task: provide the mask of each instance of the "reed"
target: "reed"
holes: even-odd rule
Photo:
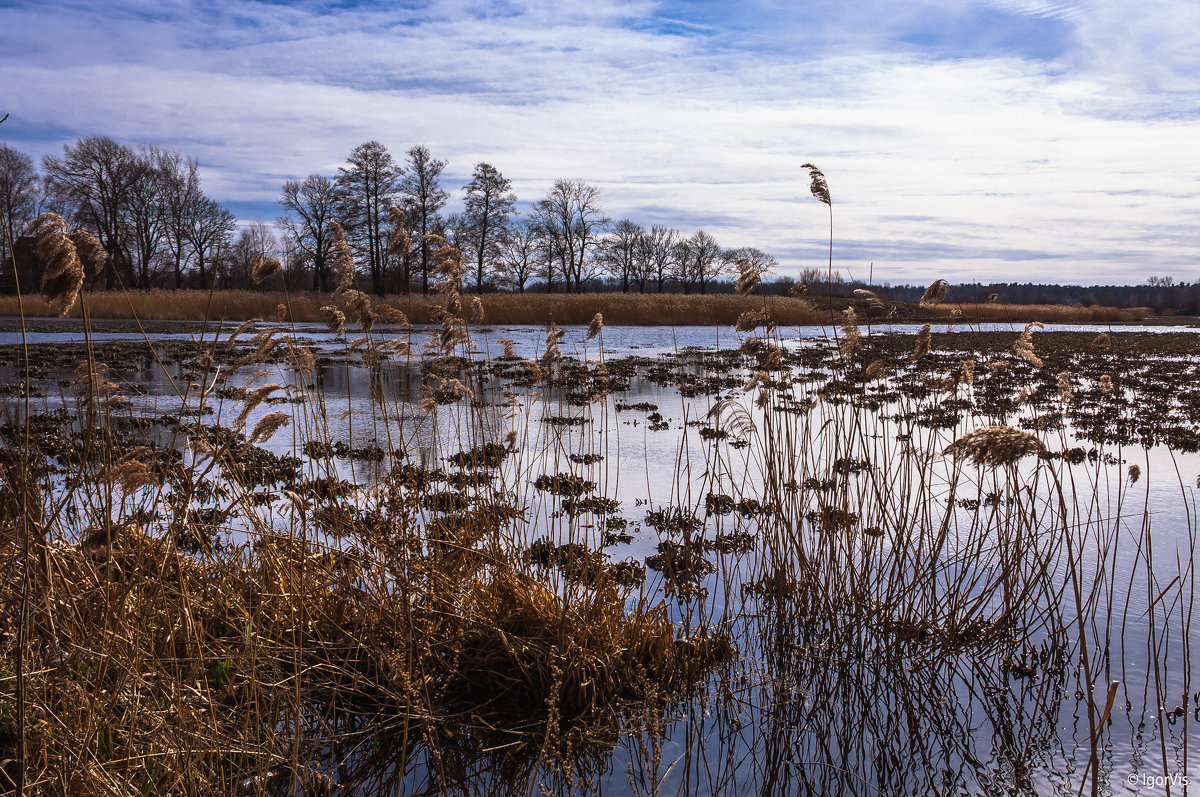
[[[956,310],[961,311],[963,318],[969,321],[1027,322],[1032,321],[1074,323],[1109,322],[1127,322],[1147,319],[1154,315],[1150,308],[1119,308],[1095,306],[1090,307],[1059,305],[1021,305],[990,303],[956,303],[932,305],[928,309],[941,313],[948,317]]]
[[[479,307],[460,296],[461,258],[448,242],[433,239],[437,296],[375,299],[345,286],[336,296],[174,293],[121,296],[137,312],[166,303],[210,321],[272,316],[329,321],[343,337],[315,354],[291,329],[242,323],[231,343],[205,339],[149,354],[154,367],[168,368],[177,402],[160,408],[137,394],[93,341],[60,402],[4,418],[0,440],[0,758],[21,767],[26,793],[320,794],[343,788],[367,793],[586,792],[610,769],[614,747],[629,744],[629,788],[653,793],[682,770],[687,792],[922,793],[946,788],[1026,792],[1056,744],[1063,696],[1078,693],[1088,717],[1078,786],[1099,783],[1098,751],[1110,741],[1117,687],[1102,669],[1124,663],[1111,637],[1123,589],[1144,591],[1155,638],[1188,645],[1196,525],[1173,573],[1154,561],[1148,509],[1130,515],[1124,497],[1151,482],[1151,471],[1109,455],[1107,428],[1191,438],[1159,376],[1190,366],[1184,356],[1119,368],[1120,333],[1082,345],[1049,345],[1050,332],[1000,333],[986,352],[979,332],[865,335],[851,305],[835,338],[795,340],[793,327],[817,315],[798,299],[728,296],[484,296]],[[607,324],[697,319],[697,307],[743,336],[737,350],[616,358],[602,348]],[[650,382],[682,415],[670,489],[620,505],[621,466],[605,458],[672,427],[670,409],[621,403],[636,378]],[[480,316],[488,323],[547,323],[544,343],[526,357],[511,340],[491,362],[471,356]],[[1180,699],[1155,646],[1155,707]],[[636,532],[654,554],[615,562],[612,552]],[[1124,562],[1117,544],[1137,522],[1144,524],[1136,562]],[[953,769],[994,754],[1004,765],[958,780]],[[1096,441],[1094,459],[1067,435],[1064,418]],[[102,318],[108,294],[87,294],[88,313]],[[587,349],[582,360],[564,355],[568,333]],[[970,747],[979,727],[993,729],[984,752]],[[323,386],[344,382],[344,407]],[[1163,420],[1152,427],[1134,421],[1148,411]],[[667,743],[687,748],[676,767]],[[26,374],[51,366],[23,360]]]

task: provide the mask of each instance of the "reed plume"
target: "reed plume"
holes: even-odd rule
[[[42,213],[34,223],[32,231],[35,238],[34,249],[38,257],[46,264],[43,278],[42,291],[50,310],[59,317],[65,316],[75,305],[83,285],[84,273],[75,245],[65,233],[66,224],[61,217],[53,213]]]
[[[1065,404],[1070,403],[1073,397],[1073,392],[1070,380],[1069,372],[1063,371],[1058,375],[1057,388],[1059,393],[1060,401]]]
[[[854,289],[853,295],[865,300],[867,306],[870,310],[881,311],[885,309],[885,305],[875,292],[865,289]]]
[[[736,331],[743,333],[751,333],[759,327],[766,327],[768,332],[774,328],[770,313],[765,307],[760,309],[744,312],[739,316],[735,325]]]
[[[236,327],[227,340],[227,343],[232,346],[242,334],[249,330],[262,321],[261,318],[255,317],[242,322]]]
[[[864,376],[867,381],[872,381],[880,379],[886,376],[888,372],[887,365],[881,360],[873,360],[864,370]]]
[[[346,315],[337,307],[330,305],[319,308],[325,318],[326,324],[331,333],[341,335],[345,332]]]
[[[388,241],[388,253],[402,257],[406,255],[411,247],[411,237],[406,228],[406,218],[403,210],[396,206],[390,206],[388,212],[393,225]]]
[[[593,317],[587,328],[586,340],[590,341],[599,335],[603,327],[603,317],[601,313],[597,312]]]
[[[333,255],[332,273],[335,286],[335,293],[343,292],[352,288],[355,282],[355,269],[352,250],[347,240],[343,227],[337,221],[332,221],[328,223],[331,236],[331,247]]]
[[[1032,341],[1032,333],[1034,328],[1044,329],[1045,325],[1040,322],[1029,322],[1014,344],[1013,349],[1015,353],[1035,367],[1040,368],[1044,365],[1044,361],[1035,354]]]
[[[1029,433],[1004,425],[992,425],[975,430],[964,435],[942,451],[943,455],[959,459],[966,459],[980,467],[995,467],[1013,464],[1028,455],[1045,453],[1046,448],[1040,439]]]
[[[829,189],[826,178],[821,170],[811,163],[804,163],[801,168],[808,170],[810,178],[810,192],[817,200],[827,205],[831,206],[831,198]]]
[[[937,279],[925,291],[919,302],[922,307],[935,306],[941,303],[945,298],[950,287],[948,282],[943,279]]]
[[[931,324],[925,323],[919,332],[914,349],[910,355],[910,360],[914,361],[923,357],[929,353],[931,340]]]
[[[738,294],[746,295],[754,292],[761,286],[761,276],[759,272],[748,258],[738,258],[735,265],[738,273],[738,279],[735,288]]]
[[[964,383],[968,385],[974,384],[976,362],[973,358],[960,361],[960,383]]]
[[[131,494],[146,486],[156,486],[158,481],[149,465],[135,456],[135,452],[131,452],[127,457],[107,470],[102,477],[106,483],[119,487],[125,494]]]
[[[75,247],[78,257],[86,273],[99,274],[104,268],[108,261],[108,254],[99,241],[91,232],[84,230],[79,230],[69,234],[70,240]]]
[[[365,332],[369,332],[373,327],[379,316],[374,312],[371,300],[365,293],[352,288],[345,291],[347,299],[346,308],[350,316]]]
[[[851,358],[858,352],[862,344],[861,335],[858,328],[857,315],[852,307],[847,307],[843,314],[842,328],[844,335],[840,345],[840,351],[843,357]]]
[[[258,255],[251,259],[250,269],[252,281],[256,284],[260,284],[274,275],[282,272],[282,265],[279,259],[265,255]]]

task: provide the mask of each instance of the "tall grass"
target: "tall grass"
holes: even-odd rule
[[[352,328],[333,352],[309,352],[299,335],[248,325],[240,348],[200,339],[169,373],[176,400],[167,411],[127,392],[88,346],[60,411],[13,409],[0,428],[0,750],[6,777],[21,766],[28,793],[325,794],[339,784],[371,793],[587,791],[622,738],[629,747],[629,789],[654,794],[669,776],[696,792],[969,789],[992,776],[997,790],[1026,791],[1054,736],[1063,695],[1078,692],[1084,711],[1078,786],[1099,789],[1113,703],[1109,681],[1128,679],[1114,637],[1121,598],[1146,592],[1159,720],[1179,690],[1162,656],[1170,645],[1188,646],[1196,523],[1174,569],[1155,561],[1149,507],[1126,508],[1133,482],[1118,454],[1077,460],[1062,419],[1075,409],[1118,426],[1126,423],[1116,393],[1072,383],[1064,368],[1107,368],[1103,349],[1032,356],[1031,333],[1016,352],[937,352],[927,329],[913,342],[860,334],[847,313],[845,338],[793,343],[779,324],[813,322],[803,302],[759,297],[484,296],[483,323],[587,323],[590,360],[564,359],[552,324],[537,358],[508,353],[472,366],[470,310],[456,289],[461,263],[451,247],[439,246],[436,299],[388,300],[414,321],[434,324],[422,340],[375,325],[381,305],[349,289],[332,298],[245,293],[84,295],[87,316],[153,311],[224,320],[268,315],[274,301],[291,320],[323,320],[322,307],[337,303]],[[615,506],[624,474],[605,458],[632,444],[615,398],[638,377],[672,388],[683,423],[668,492]],[[647,364],[604,352],[602,323],[698,322],[697,308],[745,333],[738,352],[680,354]],[[994,733],[1002,771],[958,782],[980,714]],[[605,538],[626,528],[635,510],[656,553],[644,562],[611,560]],[[1140,524],[1139,561],[1126,568],[1119,543]],[[363,368],[365,396],[325,390]],[[634,435],[672,427],[655,409],[647,413]],[[686,733],[671,735],[670,716],[691,713]],[[27,357],[17,370],[45,372]]]
[[[829,323],[829,311],[797,298],[744,296],[736,294],[706,295],[657,294],[486,294],[481,297],[485,323],[586,325],[598,311],[610,324],[682,326],[734,325],[743,313],[766,307],[775,323],[793,326]],[[103,292],[88,294],[89,312],[94,319],[140,318],[144,320],[243,321],[254,318],[273,319],[281,316],[281,307],[286,308],[285,319],[300,322],[324,322],[321,308],[332,303],[327,294],[232,291],[191,291]],[[958,309],[967,321],[1054,321],[1078,323],[1140,320],[1153,314],[1146,308],[1075,307],[1060,305],[1014,305],[970,303],[906,310],[903,319],[944,317]],[[375,301],[403,312],[414,324],[434,322],[437,303],[420,296],[393,296]],[[25,313],[32,317],[56,315],[43,299],[25,297]],[[18,312],[16,297],[0,297],[0,316],[16,316]],[[835,301],[836,310],[845,309],[846,299]],[[886,319],[890,306],[873,314]],[[80,317],[81,310],[76,306],[70,317]]]
[[[587,324],[598,311],[612,324],[691,326],[695,325],[732,325],[745,310],[763,306],[763,300],[736,295],[622,294],[529,294],[486,294],[481,297],[485,323],[524,324]],[[136,317],[145,320],[210,320],[243,321],[254,318],[274,319],[283,305],[292,321],[320,322],[325,320],[320,308],[332,303],[329,295],[301,293],[290,294],[247,291],[154,291],[146,292],[115,292],[87,294],[90,316],[97,319]],[[792,325],[819,323],[820,317],[800,300],[772,296],[765,301],[779,323]],[[413,323],[430,323],[436,321],[438,302],[419,296],[394,296],[375,301],[404,312]],[[26,315],[45,316],[52,314],[42,298],[25,299]],[[0,315],[17,315],[16,297],[0,297]],[[71,315],[80,317],[78,308]]]
[[[941,314],[948,317],[957,310],[961,312],[964,319],[970,321],[986,321],[1088,323],[1123,322],[1143,320],[1155,315],[1150,308],[1120,308],[1097,306],[1090,307],[1047,304],[1033,304],[1023,305],[988,303],[953,303],[938,306],[934,309]]]

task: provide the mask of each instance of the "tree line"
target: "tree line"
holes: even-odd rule
[[[613,220],[603,210],[598,189],[581,180],[557,179],[547,193],[520,213],[510,180],[490,163],[478,162],[462,192],[462,211],[446,213],[451,195],[442,184],[447,161],[434,157],[426,146],[411,146],[400,161],[377,140],[357,145],[333,175],[314,174],[283,182],[273,226],[261,221],[240,224],[231,211],[203,190],[196,158],[150,145],[132,147],[106,137],[85,137],[64,146],[61,154],[43,156],[39,170],[30,156],[0,143],[0,288],[11,293],[18,277],[27,291],[40,285],[40,270],[27,235],[34,218],[47,210],[62,215],[71,229],[93,233],[109,257],[85,275],[90,288],[250,288],[252,264],[270,256],[283,263],[282,278],[290,289],[333,290],[334,222],[342,228],[354,254],[362,287],[377,294],[429,292],[431,255],[441,239],[457,247],[468,265],[464,288],[480,292],[496,290],[564,292],[592,290],[709,292],[721,288],[737,262],[747,262],[762,275],[776,267],[776,258],[754,247],[727,248],[702,229],[688,235],[666,225],[644,226],[628,218]]]

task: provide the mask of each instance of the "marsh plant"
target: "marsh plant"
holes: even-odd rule
[[[30,794],[593,793],[612,786],[638,793],[1026,793],[1107,789],[1131,759],[1152,774],[1188,772],[1192,728],[1190,620],[1194,597],[1195,524],[1190,485],[1179,482],[1185,513],[1165,540],[1149,507],[1151,464],[1197,448],[1190,392],[1169,394],[1118,335],[1054,347],[1032,332],[986,335],[966,325],[946,334],[862,334],[851,306],[836,337],[798,340],[785,324],[811,309],[802,298],[766,300],[750,263],[740,269],[739,348],[621,356],[604,348],[606,313],[590,312],[577,332],[550,323],[532,353],[503,338],[497,354],[480,326],[488,304],[462,296],[463,257],[447,240],[427,237],[435,297],[418,310],[430,325],[354,289],[348,246],[332,269],[339,289],[320,310],[335,343],[314,346],[286,301],[277,323],[206,324],[192,342],[147,348],[171,389],[166,411],[139,391],[91,339],[74,354],[17,348],[3,365],[21,380],[52,386],[49,357],[75,372],[57,399],[12,395],[0,431],[0,751],[4,788]],[[675,442],[674,475],[638,496],[619,456],[660,436]],[[68,243],[52,219],[43,226],[63,265],[46,285],[50,306],[68,310],[79,297]],[[1154,728],[1159,749],[1120,736],[1117,718]],[[1147,430],[1136,421],[1143,402],[1162,402],[1162,424]],[[632,400],[635,380],[655,385],[655,402]],[[1075,731],[1063,737],[1061,711],[1078,711]],[[279,265],[264,259],[255,270],[268,279]]]

